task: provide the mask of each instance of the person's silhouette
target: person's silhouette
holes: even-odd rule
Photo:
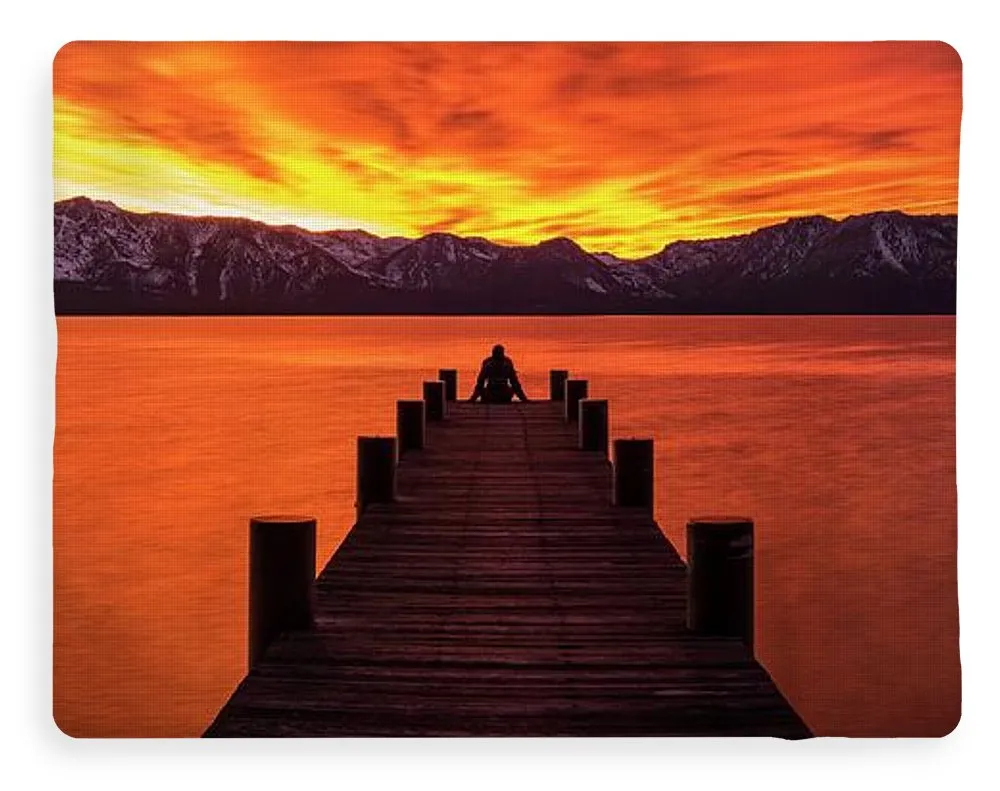
[[[514,364],[510,358],[505,355],[505,350],[502,345],[498,344],[493,347],[491,356],[484,360],[477,378],[475,389],[469,399],[472,403],[480,399],[485,403],[510,403],[515,395],[523,403],[529,400],[524,392],[518,379]]]

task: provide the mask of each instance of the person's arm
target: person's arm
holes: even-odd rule
[[[512,388],[516,396],[522,401],[527,401],[528,399],[521,386],[513,361],[508,359],[508,377]]]
[[[469,400],[474,402],[482,395],[487,376],[487,367],[486,362],[484,360],[477,378],[474,390]]]

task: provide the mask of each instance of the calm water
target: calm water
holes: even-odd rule
[[[657,443],[657,519],[682,550],[685,519],[703,512],[743,512],[757,520],[758,656],[816,734],[937,735],[949,731],[959,716],[954,399],[954,318],[917,318],[228,318],[60,318],[54,489],[55,635],[54,714],[63,731],[80,736],[198,736],[245,673],[247,518],[259,512],[305,512],[319,517],[319,562],[326,561],[352,523],[355,435],[394,432],[394,400],[420,395],[420,382],[442,367],[459,367],[463,391],[490,345],[502,339],[518,364],[529,395],[546,397],[548,368],[563,367],[589,379],[592,396],[610,398],[613,435],[653,435]]]

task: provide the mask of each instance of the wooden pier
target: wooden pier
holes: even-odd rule
[[[261,649],[251,669],[204,735],[215,737],[316,736],[736,736],[809,737],[810,732],[751,654],[752,624],[719,629],[688,628],[688,569],[652,519],[652,502],[634,506],[612,505],[613,467],[607,452],[607,404],[587,411],[587,399],[580,410],[588,424],[567,420],[564,401],[484,405],[447,401],[443,419],[427,421],[425,433],[400,424],[405,449],[374,473],[395,476],[386,495],[365,499],[358,521],[312,586],[307,602],[312,628],[289,627]],[[590,414],[604,415],[604,434],[588,423]],[[414,414],[413,402],[401,402],[400,421]],[[564,387],[565,372],[553,372],[553,387]],[[369,488],[365,470],[359,470],[359,488]]]

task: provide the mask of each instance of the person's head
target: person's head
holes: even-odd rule
[[[505,354],[505,350],[504,346],[500,344],[496,344],[492,350],[492,357],[495,359],[500,359],[504,358]]]

